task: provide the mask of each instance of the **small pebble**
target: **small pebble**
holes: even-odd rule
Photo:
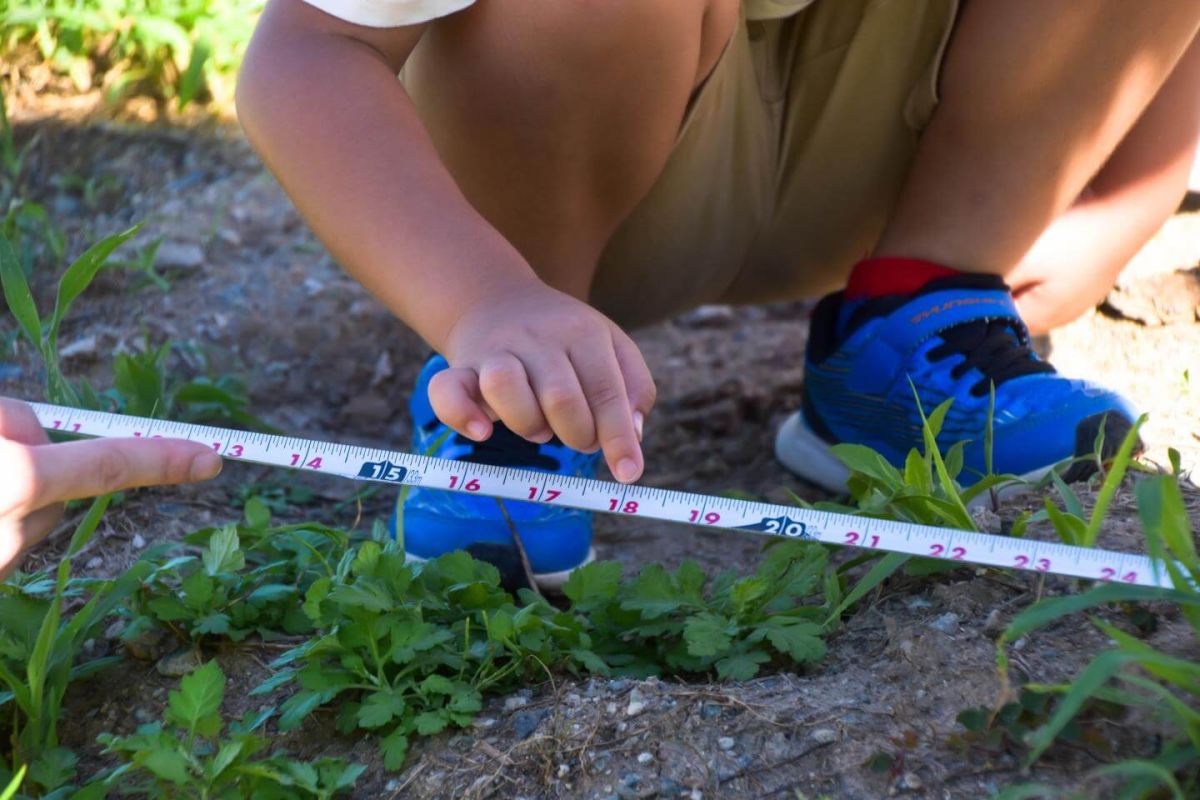
[[[659,795],[665,797],[678,797],[684,791],[682,786],[676,781],[666,777],[660,778],[659,791]]]
[[[645,709],[645,703],[640,701],[631,701],[626,708],[626,716],[633,717],[642,713]]]
[[[201,266],[204,262],[205,257],[203,249],[198,244],[187,242],[164,242],[159,248],[156,254],[155,265],[164,269],[191,270]]]
[[[991,533],[1000,533],[1002,529],[1002,521],[999,515],[989,508],[983,507],[971,509],[970,515],[978,530]]]
[[[193,671],[202,665],[203,659],[199,651],[193,648],[185,648],[160,658],[154,667],[159,674],[169,677],[180,677]]]
[[[647,765],[653,762],[654,758],[653,754],[647,751],[644,751],[638,754],[637,759],[638,763],[642,765]]]
[[[958,628],[960,620],[959,615],[953,612],[948,612],[936,618],[928,624],[929,628],[948,634],[956,632]]]
[[[520,695],[515,695],[505,699],[503,707],[504,711],[513,711],[524,707],[528,705],[530,700],[528,697]]]
[[[837,732],[830,728],[819,728],[812,731],[810,735],[813,740],[820,744],[828,744],[837,740],[838,736]]]
[[[1002,634],[1006,627],[1006,623],[1004,618],[999,609],[993,609],[989,614],[985,621],[983,628],[983,633],[991,638],[997,638]]]
[[[735,745],[735,740],[733,737],[726,736],[718,738],[718,746],[723,751],[728,751],[733,749]]]
[[[514,731],[518,738],[524,740],[533,734],[537,729],[541,722],[550,712],[546,709],[540,710],[528,710],[517,713],[514,717]]]
[[[135,534],[131,541],[132,547],[135,549],[143,549],[146,545],[146,541],[144,537],[139,534]]]
[[[62,360],[80,357],[90,357],[95,355],[97,350],[97,338],[93,335],[89,335],[64,346],[60,349],[59,356]]]
[[[557,770],[557,776],[561,779],[566,777],[570,774],[570,769],[568,765],[564,763],[559,763]]]
[[[89,570],[93,570],[97,569],[103,565],[103,558],[99,556],[94,556],[85,563],[85,568]]]

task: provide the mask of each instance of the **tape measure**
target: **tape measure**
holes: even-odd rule
[[[105,438],[180,438],[204,444],[227,459],[388,484],[454,491],[549,505],[558,505],[633,518],[669,521],[708,528],[747,532],[994,567],[1097,580],[1170,588],[1174,585],[1162,563],[1141,555],[828,512],[730,498],[435,458],[394,451],[84,410],[30,402],[43,428],[81,436]]]

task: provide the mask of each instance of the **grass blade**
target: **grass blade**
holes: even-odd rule
[[[1110,504],[1126,472],[1133,455],[1133,451],[1139,440],[1139,430],[1148,417],[1142,414],[1127,434],[1111,464],[1109,471],[1099,492],[1087,528],[1083,545],[1089,547],[1093,547]]]
[[[834,611],[830,613],[824,624],[828,627],[838,621],[846,610],[905,564],[911,556],[906,554],[894,553],[888,553],[881,558],[842,600]]]
[[[20,326],[22,331],[38,351],[42,350],[41,330],[41,321],[27,281],[21,268],[19,260],[7,238],[0,234],[0,281],[8,308]]]
[[[1097,777],[1110,777],[1114,776],[1151,778],[1156,785],[1160,785],[1168,789],[1175,800],[1188,800],[1174,776],[1164,767],[1151,761],[1135,759],[1131,759],[1100,768],[1091,774]]]
[[[111,253],[140,229],[140,224],[118,234],[111,235],[90,247],[67,268],[59,282],[57,297],[48,332],[51,347],[56,349],[59,326],[73,302],[90,284]]]

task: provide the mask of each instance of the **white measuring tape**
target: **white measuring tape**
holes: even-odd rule
[[[434,458],[400,452],[84,410],[30,402],[43,428],[83,436],[107,438],[179,438],[205,444],[227,459],[314,472],[358,480],[449,490],[514,500],[564,506],[636,518],[661,520],[714,528],[744,531],[965,563],[1148,586],[1173,587],[1170,575],[1148,556],[842,514],[722,497]]]

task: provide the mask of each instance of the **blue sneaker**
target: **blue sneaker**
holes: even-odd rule
[[[874,299],[848,308],[840,292],[823,298],[814,312],[807,349],[802,407],[778,431],[775,446],[778,459],[793,472],[831,491],[844,491],[848,470],[830,451],[830,445],[845,442],[869,446],[900,467],[911,448],[924,446],[913,386],[927,415],[948,398],[954,398],[937,441],[942,451],[959,441],[967,440],[959,483],[970,486],[986,473],[984,446],[990,386],[995,385],[993,470],[1035,481],[1061,461],[1092,454],[1096,436],[1103,428],[1106,457],[1115,452],[1132,426],[1136,414],[1125,398],[1100,386],[1063,377],[1035,355],[1007,285],[995,276],[967,275],[936,279],[915,295]],[[1079,459],[1064,476],[1077,481],[1095,469],[1091,459]]]
[[[389,525],[395,537],[397,516],[402,514],[405,553],[410,560],[427,560],[455,550],[465,550],[498,566],[507,587],[528,583],[513,574],[523,569],[508,526],[495,499],[441,490],[414,488],[401,505],[399,497]],[[599,454],[586,454],[568,448],[556,438],[542,445],[526,441],[497,422],[492,437],[479,444],[454,432],[438,420],[428,400],[428,385],[433,376],[448,366],[442,356],[432,356],[420,372],[410,403],[413,425],[413,449],[414,453],[473,463],[520,468],[576,477],[594,478]],[[573,570],[593,559],[591,513],[576,509],[505,500],[505,509],[520,535],[534,580],[541,589],[559,589]]]

